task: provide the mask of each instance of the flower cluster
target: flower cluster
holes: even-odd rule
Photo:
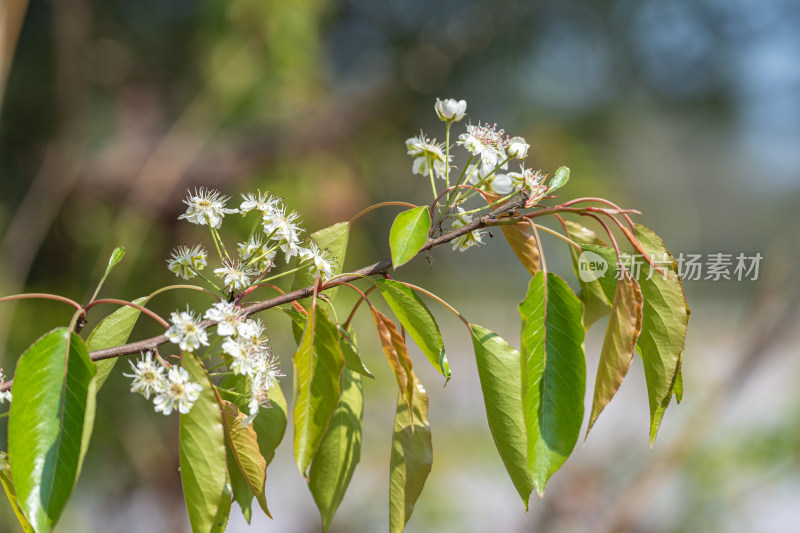
[[[152,352],[146,351],[143,359],[139,359],[136,363],[130,362],[133,372],[132,374],[122,373],[127,377],[132,378],[131,392],[142,394],[148,401],[151,395],[155,395],[153,400],[155,411],[168,415],[175,410],[182,414],[188,414],[203,388],[199,383],[191,382],[188,372],[183,368],[172,366],[168,368],[160,359],[154,359]]]
[[[430,173],[441,179],[445,179],[449,162],[451,161],[446,161],[444,144],[437,144],[435,139],[431,140],[424,135],[421,131],[419,136],[413,137],[406,140],[407,153],[414,158],[412,166],[412,173],[426,176]]]
[[[212,284],[216,289],[236,293],[245,290],[261,280],[275,267],[277,252],[283,252],[287,264],[294,257],[298,258],[299,264],[308,266],[310,271],[327,279],[332,276],[336,262],[326,250],[322,250],[309,239],[307,245],[303,245],[301,239],[303,231],[299,224],[300,215],[294,211],[289,211],[281,199],[260,191],[242,195],[242,202],[238,209],[230,209],[225,206],[230,199],[216,191],[202,188],[189,195],[183,202],[188,206],[186,212],[178,217],[192,223],[208,226],[221,263],[213,272],[220,280],[221,288],[200,273],[208,264],[208,254],[201,245],[181,245],[175,248],[168,260],[168,269],[180,277],[187,280],[198,276]],[[229,254],[218,232],[226,215],[240,212],[244,217],[251,211],[257,212],[259,216],[248,239],[237,246],[238,258]]]

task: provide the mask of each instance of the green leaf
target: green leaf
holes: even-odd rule
[[[96,297],[101,289],[107,277],[115,265],[121,261],[125,254],[125,247],[116,247],[113,251],[111,255],[106,269],[91,299],[93,302]]]
[[[246,415],[240,412],[237,406],[231,402],[223,401],[221,407],[227,442],[236,466],[267,516],[271,516],[267,505],[265,493],[266,473],[267,464],[259,449],[256,432],[251,424],[244,426]]]
[[[553,177],[550,181],[547,193],[550,194],[566,185],[570,177],[570,169],[565,166],[560,166],[556,171]]]
[[[307,471],[329,424],[330,419],[339,401],[340,395],[340,377],[344,367],[344,358],[339,343],[337,327],[320,307],[309,311],[309,320],[299,346],[293,358],[294,370],[294,394],[295,402],[293,411],[294,433],[294,450],[295,460],[302,475],[307,477]]]
[[[392,311],[437,371],[449,379],[451,372],[445,353],[444,346],[440,331],[435,319],[427,307],[415,292],[399,281],[380,279],[377,283],[378,288]]]
[[[415,390],[413,381],[410,377],[413,373],[413,364],[407,353],[407,348],[402,336],[398,332],[396,326],[391,320],[376,309],[372,308],[373,316],[379,339],[392,371],[395,376],[401,394],[408,407],[412,408],[412,400]]]
[[[226,447],[226,452],[228,473],[232,494],[232,499],[237,502],[247,523],[251,524],[252,512],[251,503],[255,495],[249,485],[244,475],[239,468],[232,450],[229,444]]]
[[[625,378],[635,354],[635,348],[642,326],[642,295],[638,282],[627,274],[623,279],[618,281],[610,318],[607,327],[598,367],[591,413],[587,431],[587,436],[601,412],[614,396]]]
[[[431,226],[431,220],[428,208],[423,205],[400,213],[395,219],[390,230],[390,245],[393,268],[396,269],[412,259],[421,249],[425,245]]]
[[[9,454],[18,501],[32,527],[39,532],[50,531],[55,525],[77,481],[90,438],[94,421],[96,388],[95,371],[83,339],[64,328],[57,328],[44,335],[25,352],[18,362],[13,387],[8,431],[9,437]]]
[[[564,463],[572,451],[579,435],[583,416],[586,371],[583,346],[584,330],[581,320],[583,306],[565,282],[555,274],[548,273],[546,286],[542,272],[531,278],[527,295],[519,307],[522,318],[522,383],[523,403],[528,439],[528,460],[535,488],[541,496],[549,479]]]
[[[123,306],[102,320],[93,330],[88,337],[87,346],[90,352],[126,344],[141,312],[137,309],[129,306]],[[109,376],[119,358],[115,357],[94,362],[97,369],[97,391],[101,388]],[[132,303],[142,306],[146,304],[150,296],[135,299]]]
[[[224,533],[226,529],[230,514],[232,502],[231,493],[227,483],[226,482],[218,511],[211,528],[210,533]]]
[[[227,475],[226,462],[225,433],[221,414],[213,386],[201,361],[192,353],[184,352],[182,358],[182,366],[189,374],[191,381],[202,385],[202,390],[188,414],[180,414],[180,439],[179,448],[181,483],[193,533],[208,532],[212,530],[225,496],[226,480]]]
[[[8,456],[5,452],[0,452],[0,481],[17,518],[25,533],[35,533],[33,528],[28,521],[23,512],[18,501],[14,486],[11,469],[8,460]]]
[[[570,250],[574,269],[582,290],[580,297],[584,304],[583,322],[586,329],[605,316],[610,312],[611,306],[610,299],[606,295],[598,280],[584,281],[580,276],[579,253],[570,245]],[[597,234],[580,224],[570,221],[565,221],[568,238],[581,245],[595,245],[606,246],[605,242],[600,239]]]
[[[364,376],[374,379],[374,375],[368,370],[359,356],[356,344],[355,335],[344,331],[340,326],[339,333],[340,334],[339,343],[343,353],[345,361],[345,367],[350,370]]]
[[[351,480],[356,466],[360,460],[362,434],[363,402],[362,377],[357,373],[345,369],[342,375],[341,399],[331,419],[330,424],[311,465],[309,475],[309,487],[322,517],[323,531],[327,530]]]
[[[528,466],[527,434],[523,409],[521,363],[520,353],[499,336],[483,327],[473,324],[471,326],[473,343],[489,427],[497,449],[514,485],[521,497],[527,510],[529,498],[533,488],[533,484]]]
[[[416,502],[423,489],[424,485],[432,466],[433,457],[430,427],[428,421],[428,396],[415,374],[411,372],[408,378],[414,388],[413,401],[411,408],[405,403],[402,393],[398,395],[397,407],[394,426],[390,464],[390,532],[398,533],[403,530],[413,511]]]

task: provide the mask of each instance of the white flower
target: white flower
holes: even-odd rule
[[[299,255],[300,261],[310,261],[309,270],[317,275],[321,275],[324,281],[332,278],[332,269],[335,263],[330,256],[330,252],[326,249],[321,250],[313,240],[309,240],[309,248],[302,249]]]
[[[549,187],[543,183],[546,177],[546,176],[539,171],[534,171],[530,169],[521,168],[522,189],[529,196],[524,205],[527,208],[534,205],[545,196]]]
[[[466,171],[469,178],[469,182],[474,185],[480,182],[498,170],[503,170],[508,168],[508,163],[503,163],[500,167],[490,166],[480,161],[469,166]]]
[[[131,360],[129,363],[133,370],[133,374],[122,373],[123,375],[133,379],[131,386],[131,392],[142,394],[149,401],[151,393],[161,393],[165,388],[167,382],[163,373],[165,368],[157,361],[153,359],[153,355],[151,351],[144,352],[144,359],[137,360],[136,365]]]
[[[222,195],[217,191],[204,188],[201,188],[193,194],[190,192],[188,198],[184,199],[184,203],[188,206],[186,212],[178,217],[180,219],[185,219],[191,223],[201,225],[209,225],[214,228],[218,228],[222,225],[222,220],[226,214],[238,213],[238,209],[228,209],[224,207],[228,197]]]
[[[228,302],[217,302],[205,312],[204,318],[217,322],[217,333],[222,336],[230,336],[236,334],[237,328],[246,318],[244,313],[240,307]]]
[[[168,415],[176,408],[182,414],[188,414],[194,403],[198,398],[202,388],[200,384],[189,381],[189,374],[185,369],[173,366],[169,370],[167,375],[164,389],[155,397],[154,401],[155,411]]]
[[[510,194],[515,188],[515,182],[512,175],[516,173],[510,173],[506,174],[499,174],[495,175],[491,182],[491,191],[504,195]]]
[[[242,337],[252,339],[259,342],[267,340],[263,337],[265,329],[263,322],[259,319],[248,319],[237,326],[237,334]]]
[[[452,241],[454,250],[464,251],[473,246],[483,244],[482,238],[483,232],[478,230],[475,230],[458,237]],[[458,212],[455,219],[452,224],[453,231],[472,222],[472,216],[464,214],[464,210],[460,207],[458,207]]]
[[[215,269],[214,272],[217,276],[223,279],[224,286],[231,291],[237,291],[247,288],[250,284],[250,278],[258,274],[253,268],[245,265],[238,261],[226,261],[221,268]]]
[[[261,371],[252,377],[251,388],[251,396],[248,404],[249,414],[242,423],[245,427],[256,417],[260,407],[271,407],[268,392],[277,382],[279,377],[286,376],[280,370],[274,357],[270,355],[269,357],[265,359]]]
[[[459,135],[458,144],[463,145],[472,155],[480,157],[482,162],[489,167],[493,168],[500,164],[506,157],[506,147],[505,130],[497,130],[497,124],[490,126],[479,122],[477,126],[471,124],[467,125],[467,133]]]
[[[406,139],[407,153],[414,158],[412,166],[412,173],[424,176],[428,175],[432,166],[433,172],[435,176],[445,180],[447,170],[448,162],[445,161],[444,144],[438,145],[435,141],[428,138],[421,132],[419,136]]]
[[[260,360],[259,352],[261,348],[253,340],[243,337],[228,337],[222,344],[222,350],[232,358],[229,367],[230,371],[237,375],[250,375],[254,373],[259,366]]]
[[[192,312],[187,310],[183,312],[173,312],[171,315],[172,326],[167,330],[166,335],[171,342],[178,345],[183,350],[193,352],[202,345],[209,345],[207,334],[200,324],[199,318],[196,318]]]
[[[521,160],[527,157],[530,145],[526,143],[524,138],[520,137],[512,137],[508,142],[508,155],[517,159]]]
[[[238,243],[238,253],[243,262],[254,267],[256,271],[260,273],[265,272],[272,268],[277,251],[273,249],[271,250],[266,249],[261,237],[259,235],[255,235],[246,242]]]
[[[0,392],[0,404],[6,402],[10,403],[12,400],[12,392],[9,390],[7,391]],[[0,384],[3,384],[5,381],[5,376],[4,372],[2,368],[0,368]]]
[[[204,248],[200,245],[189,246],[185,245],[179,245],[171,252],[171,257],[168,261],[168,269],[180,277],[186,280],[190,279],[196,276],[196,271],[202,270],[207,264],[207,253]]]
[[[262,193],[261,191],[257,191],[257,193],[249,193],[246,195],[242,194],[243,201],[240,206],[239,211],[240,213],[245,214],[254,209],[262,213],[262,214],[267,212],[277,205],[279,201],[278,199],[267,193]]]
[[[465,115],[467,104],[465,100],[456,101],[455,99],[449,99],[441,100],[436,98],[435,110],[441,121],[461,121]]]
[[[295,221],[299,218],[299,214],[293,211],[287,215],[285,206],[277,206],[263,214],[263,221],[264,231],[268,237],[272,240],[278,241],[282,250],[286,256],[287,264],[291,257],[298,255],[300,251],[300,236],[303,231]]]

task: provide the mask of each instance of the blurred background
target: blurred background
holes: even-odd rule
[[[138,0],[0,0],[0,295],[37,290],[87,300],[115,245],[125,246],[128,254],[107,282],[104,295],[133,299],[174,281],[164,262],[175,243],[210,242],[201,228],[176,221],[187,189],[208,185],[232,197],[259,188],[284,196],[311,231],[345,220],[372,203],[390,200],[430,202],[429,182],[413,174],[403,141],[421,130],[442,140],[443,128],[433,112],[435,97],[467,99],[469,119],[496,123],[532,144],[528,165],[550,171],[563,164],[573,171],[562,197],[601,196],[644,213],[638,220],[659,232],[672,253],[763,254],[758,280],[686,281],[685,287],[692,314],[683,367],[686,397],[668,410],[655,448],[648,450],[648,410],[641,361],[635,360],[628,378],[593,430],[526,514],[495,450],[486,423],[470,342],[458,320],[431,304],[444,332],[454,379],[446,387],[416,350],[412,354],[430,395],[435,466],[406,531],[671,532],[786,532],[800,523],[800,340],[797,274],[800,179],[800,3],[790,0],[421,1],[239,0],[231,2]],[[178,470],[177,417],[161,417],[143,398],[129,394],[122,363],[100,394],[95,433],[82,476],[60,525],[60,531],[188,532]],[[517,303],[525,293],[528,276],[500,237],[462,255],[442,249],[398,272],[399,277],[431,288],[467,316],[518,345]],[[366,403],[363,457],[330,531],[384,531],[388,522],[388,466],[395,388],[367,316],[358,314],[362,351],[377,380],[365,384]],[[292,461],[290,431],[268,471],[268,497],[275,521],[256,515],[249,529],[235,504],[228,531],[312,532],[321,526],[311,497]],[[0,363],[11,375],[17,358],[41,333],[70,319],[67,307],[33,301],[0,306]],[[354,227],[345,267],[352,270],[388,256],[387,235],[396,207],[369,214]],[[287,321],[276,312],[263,316],[287,373],[294,348]],[[566,245],[544,236],[549,269],[574,281]],[[592,391],[604,321],[587,334],[588,391]],[[172,291],[152,303],[162,315],[184,305],[187,298]],[[18,530],[10,506],[0,502],[0,531]],[[232,243],[246,228],[233,216],[222,232]],[[142,320],[132,338],[154,335],[158,328]],[[198,310],[209,303],[193,295],[188,300]]]

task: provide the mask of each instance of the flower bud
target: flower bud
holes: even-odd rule
[[[435,106],[435,110],[440,120],[448,122],[458,121],[462,120],[465,115],[467,104],[465,100],[456,101],[455,99],[449,99],[441,100],[437,98]]]
[[[520,137],[514,137],[509,140],[507,149],[508,155],[517,159],[521,160],[527,157],[530,145],[526,143],[524,138]]]

